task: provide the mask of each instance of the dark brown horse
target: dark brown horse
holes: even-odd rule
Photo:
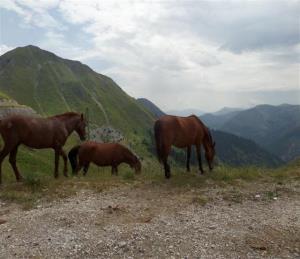
[[[191,148],[192,144],[196,146],[197,156],[199,164],[199,169],[203,175],[204,172],[202,167],[201,154],[201,145],[204,145],[206,159],[208,163],[210,170],[212,170],[212,163],[215,153],[215,144],[208,129],[197,116],[193,115],[186,117],[181,117],[166,115],[159,118],[155,123],[154,128],[156,144],[157,153],[159,161],[163,163],[165,172],[165,177],[169,179],[171,175],[170,171],[170,167],[167,161],[168,160],[168,156],[171,150],[171,146],[173,145],[179,148],[187,148],[187,164],[186,162],[187,171],[191,171],[190,170],[189,162],[190,163]]]
[[[135,173],[141,173],[141,164],[137,156],[132,153],[129,149],[117,143],[98,143],[90,141],[74,147],[70,151],[68,155],[73,170],[73,174],[77,174],[83,166],[84,170],[84,176],[87,172],[91,162],[99,166],[112,166],[112,174],[118,174],[118,166],[122,163],[126,163],[130,165],[130,167],[135,169]],[[77,161],[77,156],[79,161]]]
[[[45,118],[34,117],[22,115],[12,115],[1,120],[0,121],[0,132],[4,141],[4,147],[0,153],[0,184],[1,182],[1,166],[5,157],[9,154],[9,161],[14,171],[17,181],[23,179],[16,165],[16,156],[19,145],[22,144],[31,148],[39,149],[48,148],[53,148],[55,152],[55,166],[54,175],[56,179],[58,175],[59,156],[61,155],[64,160],[64,175],[67,176],[67,157],[62,148],[64,145],[69,135],[75,130],[83,141],[85,138],[85,129],[86,123],[82,114],[72,112],[68,112],[63,114]]]

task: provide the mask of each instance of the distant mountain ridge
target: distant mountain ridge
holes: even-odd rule
[[[239,112],[245,109],[240,108],[228,107],[223,107],[223,108],[215,112],[211,113],[212,114],[216,116],[228,114],[228,113]]]
[[[221,162],[226,163],[232,165],[239,165],[237,166],[245,165],[268,166],[275,167],[283,164],[283,161],[278,157],[272,154],[255,143],[254,141],[228,133],[222,131],[216,130],[212,130],[212,135],[216,143],[216,151],[217,155]]]
[[[161,110],[161,109],[149,100],[145,98],[138,98],[137,101],[147,109],[153,114],[155,118],[158,118],[164,115],[166,114]]]
[[[201,110],[197,109],[185,109],[181,110],[172,110],[166,111],[166,114],[178,116],[188,116],[193,114],[197,116],[199,116],[205,113]]]
[[[200,117],[209,127],[230,133],[250,139],[254,141],[261,146],[280,157],[286,161],[294,159],[300,156],[300,140],[298,132],[300,125],[300,105],[283,104],[278,106],[268,105],[259,105],[249,109],[240,111],[235,111],[222,115],[218,115],[206,114]]]

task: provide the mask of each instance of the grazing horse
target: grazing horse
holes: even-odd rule
[[[212,163],[215,153],[215,144],[208,129],[197,116],[193,115],[186,117],[181,117],[166,115],[161,117],[155,122],[154,129],[157,153],[159,161],[163,163],[165,172],[165,177],[170,178],[171,176],[170,167],[167,161],[169,154],[171,150],[171,146],[173,145],[179,148],[187,148],[187,164],[186,162],[187,171],[191,171],[190,170],[189,162],[190,163],[191,148],[192,144],[196,146],[197,156],[199,164],[199,169],[203,175],[204,172],[202,167],[201,154],[201,144],[205,145],[204,146],[205,152],[205,156],[209,166],[210,170],[212,170]]]
[[[117,143],[99,143],[90,141],[74,147],[70,151],[68,155],[73,170],[73,174],[77,174],[84,166],[84,176],[87,172],[91,162],[99,166],[112,166],[112,173],[117,175],[118,171],[118,166],[122,163],[127,163],[130,167],[135,169],[135,173],[139,174],[141,171],[141,164],[137,156],[132,153],[129,149]]]
[[[73,131],[77,132],[81,140],[85,140],[85,129],[86,123],[82,113],[68,112],[66,113],[46,118],[35,117],[22,115],[12,115],[0,120],[0,133],[4,141],[4,147],[0,153],[0,184],[1,182],[1,166],[5,157],[9,154],[9,161],[14,171],[17,181],[23,179],[16,165],[16,156],[19,145],[22,144],[28,147],[38,149],[49,148],[53,148],[55,152],[55,164],[54,177],[57,178],[58,174],[59,156],[61,155],[64,160],[64,174],[67,178],[67,157],[62,148],[64,145],[68,137]]]

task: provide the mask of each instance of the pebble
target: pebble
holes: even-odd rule
[[[125,247],[127,244],[125,241],[122,241],[118,243],[118,246],[121,248]]]

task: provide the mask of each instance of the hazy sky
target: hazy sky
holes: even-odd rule
[[[170,0],[158,1],[66,0],[0,0],[1,30],[0,38],[1,54],[15,47],[31,44],[53,52],[62,57],[77,60],[87,64],[97,72],[110,76],[128,93],[135,97],[147,97],[165,110],[195,108],[207,111],[216,110],[224,106],[239,107],[247,107],[262,103],[278,104],[283,103],[300,103],[300,1],[261,1],[174,1]]]

